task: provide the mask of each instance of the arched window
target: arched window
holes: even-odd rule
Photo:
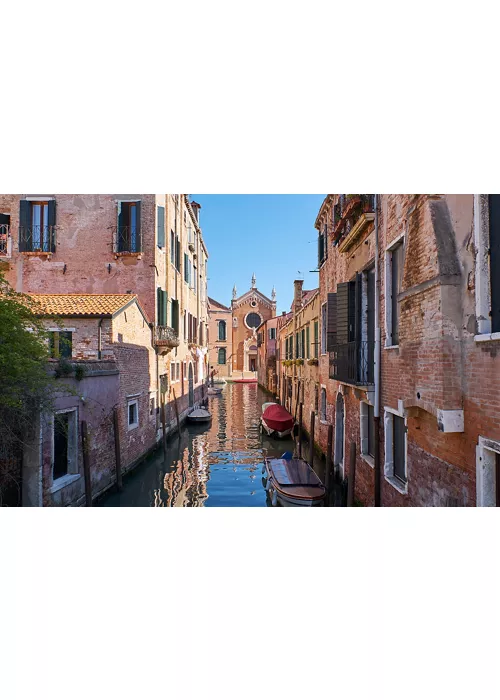
[[[218,353],[218,364],[221,365],[225,365],[226,363],[226,349],[224,348],[219,348]]]
[[[218,337],[219,341],[225,341],[226,339],[226,323],[223,319],[219,321],[218,330]]]

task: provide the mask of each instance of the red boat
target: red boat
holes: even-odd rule
[[[282,438],[291,434],[295,422],[293,417],[288,411],[278,404],[272,403],[265,403],[262,407],[262,413],[261,422],[262,428],[269,436]]]
[[[258,379],[254,378],[244,378],[242,379],[236,379],[232,380],[234,384],[235,383],[256,383]]]

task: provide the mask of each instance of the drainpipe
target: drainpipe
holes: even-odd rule
[[[374,494],[374,500],[376,508],[381,506],[381,475],[380,452],[380,395],[381,373],[381,339],[380,316],[380,289],[379,268],[380,264],[379,257],[379,231],[378,208],[378,195],[374,193],[375,229],[375,331],[374,366],[375,395],[374,402],[374,475],[375,479]]]
[[[98,360],[102,360],[102,326],[103,318],[100,318],[98,322]]]

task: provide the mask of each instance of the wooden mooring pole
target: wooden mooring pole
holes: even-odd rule
[[[91,508],[92,504],[91,477],[90,469],[89,456],[88,431],[87,428],[87,423],[84,419],[81,423],[82,442],[83,462],[86,506]]]
[[[167,448],[166,425],[166,414],[165,397],[163,396],[161,407],[161,412],[162,434],[163,454],[166,458]]]
[[[348,489],[347,506],[351,508],[354,504],[355,482],[356,456],[356,443],[351,441],[350,450],[349,468],[348,483]]]
[[[326,490],[326,504],[330,506],[330,492],[331,484],[330,486],[333,457],[333,425],[329,423],[328,430],[327,452],[326,456],[325,477],[324,485]]]
[[[120,438],[119,429],[119,422],[118,409],[116,406],[113,410],[114,440],[115,446],[115,454],[116,476],[116,485],[119,492],[123,489],[122,483],[121,458]]]
[[[313,468],[314,458],[314,443],[315,421],[315,412],[313,411],[311,412],[310,427],[310,436],[309,465]]]
[[[300,403],[299,408],[299,416],[298,439],[298,458],[301,459],[302,457],[302,444],[303,434],[302,430],[303,422],[303,405],[304,404]]]

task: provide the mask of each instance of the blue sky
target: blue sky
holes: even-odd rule
[[[250,289],[252,273],[256,274],[258,290],[270,297],[273,284],[277,292],[277,311],[289,310],[293,297],[293,280],[299,278],[304,278],[304,290],[318,287],[318,275],[309,271],[317,269],[317,233],[313,225],[325,195],[228,195],[192,194],[191,198],[201,204],[200,222],[209,254],[208,283],[208,295],[227,306],[231,302],[233,284],[237,286],[238,296]]]

